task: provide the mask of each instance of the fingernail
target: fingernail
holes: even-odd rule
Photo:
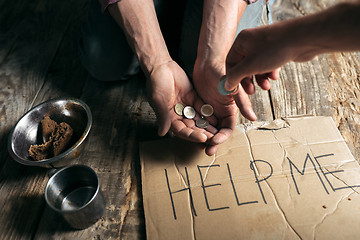
[[[163,136],[168,132],[165,132],[163,128],[159,127],[158,130],[158,135],[162,137]]]
[[[221,95],[230,95],[236,92],[237,90],[237,88],[236,88],[230,91],[226,89],[228,88],[229,89],[229,84],[226,79],[226,75],[222,77],[221,77],[220,81],[218,85],[218,90]],[[228,87],[226,87],[227,85]]]
[[[232,89],[228,81],[226,80],[224,85],[225,89],[225,90],[230,91],[232,91]]]
[[[250,112],[250,116],[253,122],[254,121],[257,119],[256,113],[255,115],[254,111],[251,110]]]
[[[203,138],[206,142],[207,139],[207,135],[205,134],[201,134],[203,135]]]

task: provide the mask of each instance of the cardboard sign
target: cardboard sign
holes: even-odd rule
[[[299,117],[282,119],[267,123],[256,123],[256,125],[238,127],[227,142],[222,144],[215,156],[206,156],[203,150],[196,144],[174,139],[169,139],[141,144],[142,185],[147,237],[149,239],[313,239],[349,239],[359,238],[360,232],[360,168],[359,163],[355,160],[330,117]]]

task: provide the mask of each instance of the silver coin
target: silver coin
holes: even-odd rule
[[[183,104],[177,103],[174,108],[175,113],[180,116],[184,115],[183,114],[183,112],[184,106],[182,105]]]
[[[205,119],[201,118],[198,118],[195,122],[196,126],[200,128],[204,128],[203,129],[208,127],[209,126],[209,122]]]
[[[213,107],[209,104],[204,104],[201,108],[201,110],[200,111],[203,116],[208,117],[212,115],[213,115],[214,111]]]
[[[238,87],[237,87],[234,89],[230,91],[226,90],[225,88],[226,76],[223,76],[223,78],[222,76],[218,85],[218,90],[221,95],[229,95],[237,91],[238,89]]]
[[[186,118],[191,119],[193,119],[195,117],[196,113],[194,108],[190,106],[186,106],[183,110],[183,114]]]

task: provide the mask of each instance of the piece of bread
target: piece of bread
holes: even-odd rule
[[[40,145],[31,145],[29,149],[29,154],[31,158],[37,161],[43,160],[49,158],[52,154],[52,142],[49,141],[45,143]]]
[[[41,120],[42,134],[44,144],[35,145],[31,145],[29,149],[29,154],[32,159],[37,161],[47,159],[58,155],[62,153],[68,146],[71,140],[73,133],[73,129],[66,123],[62,121],[59,125],[48,116],[45,116],[43,120]]]
[[[58,124],[56,128],[56,129],[51,136],[51,139],[53,143],[53,155],[56,156],[63,152],[63,150],[65,150],[69,143],[71,139],[73,132],[73,130],[67,123],[63,122],[59,124]]]
[[[54,132],[56,127],[58,124],[54,121],[47,115],[41,120],[42,131],[43,139],[43,141],[44,143],[48,141],[49,141],[50,138],[52,133]]]

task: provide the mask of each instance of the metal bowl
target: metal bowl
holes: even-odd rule
[[[50,168],[59,168],[68,165],[73,160],[78,157],[84,145],[83,143],[88,135],[92,125],[92,117],[90,109],[83,101],[72,98],[63,98],[61,99],[55,99],[47,101],[36,106],[22,116],[10,133],[8,144],[8,150],[12,158],[23,165],[32,166],[38,166]],[[58,123],[65,122],[73,128],[73,134],[70,146],[72,146],[62,153],[54,157],[38,161],[31,159],[28,152],[31,145],[36,144],[41,144],[42,138],[39,133],[41,121],[47,114],[50,118]]]

